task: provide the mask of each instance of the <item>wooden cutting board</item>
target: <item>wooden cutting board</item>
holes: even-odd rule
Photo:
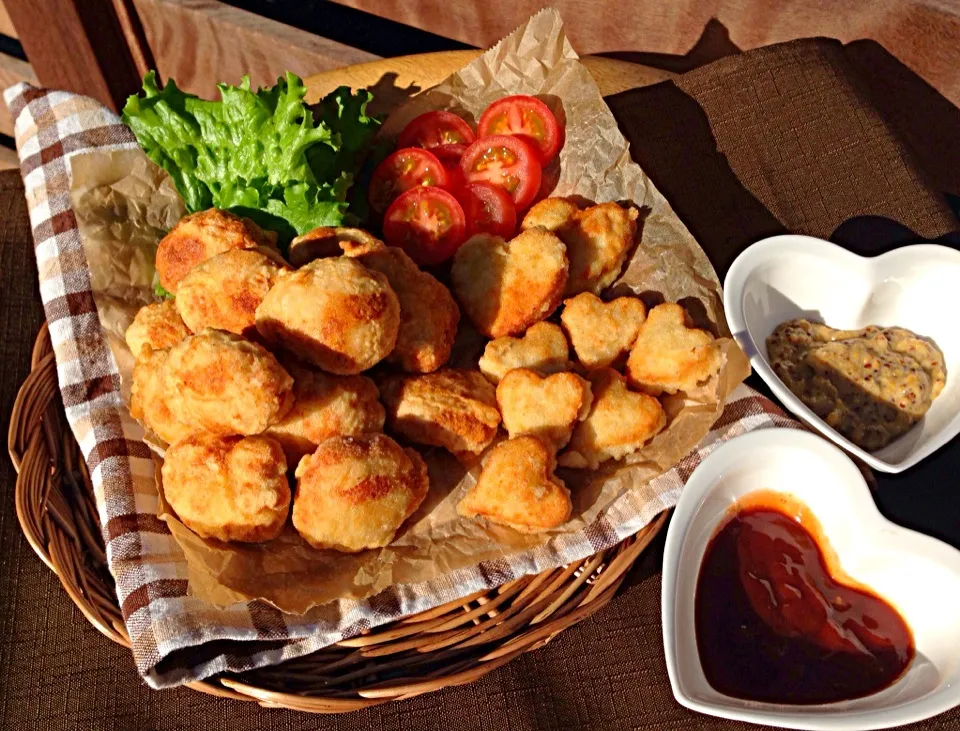
[[[308,77],[305,82],[308,89],[308,101],[313,102],[342,84],[355,88],[367,87],[373,91],[376,103],[372,111],[378,113],[385,112],[414,93],[437,84],[480,55],[481,51],[470,50],[432,53],[391,58],[346,67]],[[604,96],[674,78],[673,73],[645,66],[596,56],[589,56],[581,59],[592,74]]]

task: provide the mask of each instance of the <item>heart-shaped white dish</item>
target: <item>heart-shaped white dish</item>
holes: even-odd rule
[[[765,239],[749,247],[732,264],[724,281],[724,305],[730,330],[751,361],[753,367],[780,400],[792,413],[877,470],[894,473],[907,469],[937,450],[960,432],[960,252],[940,245],[923,244],[903,247],[873,258],[863,258],[827,241],[800,235],[783,235]],[[918,425],[884,448],[870,454],[835,431],[799,400],[774,373],[767,358],[766,339],[781,322],[800,317],[841,329],[857,329],[870,325],[903,327],[934,341],[944,354],[947,373],[946,386]]]
[[[662,600],[663,634],[668,671],[674,695],[683,706],[711,715],[789,728],[844,730],[886,728],[927,718],[960,704],[960,622],[955,611],[960,599],[960,552],[938,540],[892,524],[879,514],[860,471],[843,452],[815,434],[794,429],[764,429],[740,436],[720,446],[696,468],[683,490],[668,530],[664,555]],[[741,700],[716,692],[707,682],[700,663],[694,624],[694,599],[699,570],[708,543],[731,508],[743,495],[762,489],[788,493],[808,507],[822,525],[823,533],[838,557],[844,573],[878,593],[899,611],[913,632],[917,654],[905,673],[892,686],[872,695],[848,701],[816,705],[784,705]]]

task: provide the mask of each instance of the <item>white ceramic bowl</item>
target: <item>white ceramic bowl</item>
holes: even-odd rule
[[[843,452],[815,434],[794,429],[764,429],[740,436],[720,446],[696,468],[683,490],[667,534],[663,570],[662,612],[664,644],[668,671],[674,695],[683,706],[711,715],[789,728],[845,730],[887,728],[927,718],[960,704],[960,623],[960,552],[940,541],[890,523],[877,510],[861,473]],[[790,494],[812,510],[846,574],[877,592],[901,613],[914,634],[916,656],[904,674],[893,685],[873,695],[849,701],[816,705],[784,705],[740,700],[718,693],[706,682],[697,651],[694,620],[694,597],[699,570],[708,542],[737,498],[762,488]]]
[[[875,469],[895,473],[911,467],[960,433],[960,252],[943,246],[923,244],[903,247],[873,258],[863,258],[829,242],[807,236],[785,235],[765,239],[749,247],[731,265],[724,282],[724,302],[729,328],[750,359],[753,367],[790,411]],[[819,321],[838,329],[856,329],[871,325],[904,327],[935,341],[945,356],[947,384],[923,419],[911,431],[873,454],[856,446],[815,415],[777,378],[767,359],[766,338],[781,322],[798,317]]]

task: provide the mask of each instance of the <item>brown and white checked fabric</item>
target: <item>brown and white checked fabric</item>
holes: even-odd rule
[[[684,482],[701,460],[719,444],[744,432],[768,426],[796,426],[773,403],[745,387],[740,387],[699,449],[644,489],[630,491],[619,498],[607,512],[578,535],[558,538],[539,549],[461,570],[425,584],[395,586],[365,601],[338,601],[299,616],[286,615],[258,601],[219,609],[187,596],[187,572],[183,554],[158,517],[153,462],[121,397],[119,371],[102,332],[91,288],[88,267],[70,199],[70,158],[87,152],[136,148],[133,136],[113,113],[86,97],[19,84],[5,91],[5,99],[16,121],[15,132],[35,242],[40,288],[58,366],[58,377],[68,419],[91,471],[107,552],[138,670],[151,687],[168,687],[227,671],[239,672],[301,656],[378,625],[446,603],[479,590],[493,588],[518,577],[573,562],[614,545],[641,529],[660,512],[674,505]]]

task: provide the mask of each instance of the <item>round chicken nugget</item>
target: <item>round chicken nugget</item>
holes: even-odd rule
[[[219,254],[196,266],[180,282],[175,302],[177,310],[190,330],[196,333],[208,327],[248,336],[255,331],[255,311],[277,279],[279,272],[287,268],[278,254],[267,249],[255,249],[233,249]]]
[[[506,336],[488,342],[478,364],[482,373],[494,383],[498,383],[508,371],[519,368],[526,368],[542,375],[547,375],[564,371],[568,367],[569,351],[567,341],[559,325],[547,322],[539,322],[530,327],[521,338]]]
[[[288,252],[289,262],[295,267],[300,267],[316,259],[343,255],[358,256],[366,252],[385,248],[383,242],[371,234],[360,229],[340,227],[319,227],[293,239]]]
[[[535,533],[558,527],[569,520],[572,509],[570,493],[563,481],[554,475],[555,461],[553,449],[534,436],[520,436],[499,443],[488,454],[477,482],[457,505],[457,512],[467,518],[482,517],[524,533]]]
[[[330,375],[311,368],[285,363],[286,368],[293,378],[294,405],[284,417],[265,432],[280,443],[286,455],[288,464],[297,465],[302,457],[314,451],[321,442],[334,436],[353,436],[382,431],[386,413],[379,399],[378,389],[372,380],[362,375],[342,376]]]
[[[521,223],[521,228],[526,229],[540,226],[554,232],[569,224],[576,218],[580,211],[576,203],[566,198],[552,197],[540,201],[533,205],[524,216]]]
[[[356,374],[368,369],[387,356],[395,347],[400,323],[400,305],[396,294],[383,274],[368,269],[355,259],[340,257],[315,260],[296,271],[282,276],[256,310],[256,326],[267,341],[290,351],[304,360],[332,373],[343,375]]]
[[[196,428],[178,418],[174,403],[180,396],[175,392],[168,392],[164,386],[163,368],[168,356],[168,350],[152,350],[148,349],[142,351],[142,357],[134,367],[132,377],[130,411],[132,416],[143,424],[166,443],[171,444],[195,432]]]
[[[252,221],[220,209],[214,208],[192,214],[181,219],[159,243],[156,255],[156,267],[162,287],[176,295],[180,281],[194,267],[216,255],[232,249],[251,249],[259,246],[275,248],[276,234],[264,231]]]
[[[646,308],[641,300],[631,297],[619,297],[606,303],[592,293],[585,292],[565,301],[561,321],[580,363],[589,370],[609,366],[632,346],[646,317]]]
[[[276,441],[266,436],[219,436],[198,433],[174,444],[166,451],[161,471],[163,495],[183,524],[199,536],[224,541],[261,542],[273,539],[281,532],[289,511],[291,493],[286,474],[287,466],[282,449]]]
[[[496,435],[501,416],[496,406],[496,390],[483,375],[476,371],[445,369],[433,373],[413,376],[398,374],[385,377],[380,383],[381,396],[386,407],[388,426],[397,433],[414,442],[443,447],[457,456],[466,458],[480,453],[490,444]]]
[[[664,303],[653,308],[641,326],[627,362],[627,375],[631,384],[653,395],[664,393],[674,394],[678,391],[692,391],[719,371],[722,361],[722,355],[713,337],[705,331],[690,327],[688,315],[680,304]]]
[[[177,416],[182,421],[214,434],[259,434],[282,418],[293,405],[293,379],[272,354],[260,345],[223,331],[208,329],[185,339],[170,351],[164,369],[164,388],[168,393],[175,392],[179,397],[172,402]]]
[[[575,424],[585,419],[590,409],[592,399],[590,383],[572,373],[557,373],[543,378],[529,369],[516,369],[508,372],[499,383],[496,394],[504,425],[510,436],[531,435],[538,437],[548,446],[556,450],[566,445],[570,439]]]
[[[588,373],[587,377],[590,382],[593,399],[590,410],[586,418],[575,426],[567,450],[558,457],[559,464],[567,467],[596,469],[602,463],[612,459],[619,460],[636,451],[663,429],[666,424],[666,415],[659,401],[648,394],[632,392],[628,389],[624,378],[616,370],[605,368]]]
[[[397,363],[404,371],[419,373],[433,372],[443,366],[449,359],[461,314],[449,290],[431,275],[420,270],[416,264],[401,248],[385,247],[361,255],[359,259],[367,268],[383,274],[398,297],[400,308],[400,323],[395,348],[386,360]]]
[[[532,228],[523,232],[508,243],[498,237],[485,234],[475,235],[460,247],[455,255],[451,273],[453,288],[465,312],[480,332],[491,338],[519,334],[535,323],[548,318],[560,303],[568,275],[568,263],[565,245],[555,235],[543,228]]]
[[[302,537],[315,548],[352,552],[386,546],[391,542],[400,526],[420,506],[430,489],[426,464],[415,450],[403,448],[387,436],[378,434],[355,437],[335,437],[322,442],[314,453],[302,459],[296,470],[297,484],[292,514],[293,524]]]
[[[174,300],[169,300],[148,304],[140,309],[125,334],[125,340],[131,352],[137,360],[141,358],[144,346],[149,346],[151,350],[165,350],[175,345],[191,333],[177,311]]]

